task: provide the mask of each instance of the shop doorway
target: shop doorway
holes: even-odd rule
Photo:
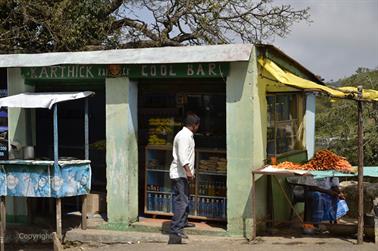
[[[201,119],[201,126],[195,136],[196,148],[196,182],[190,184],[191,195],[190,202],[190,218],[215,222],[226,222],[227,214],[226,182],[227,178],[226,171],[227,164],[226,155],[226,84],[224,79],[165,79],[163,80],[143,80],[138,82],[138,113],[139,165],[139,215],[148,218],[169,218],[172,212],[171,193],[169,174],[169,168],[172,158],[172,145],[174,136],[182,127],[182,122],[187,112],[193,112],[199,115]]]
[[[101,213],[106,215],[106,163],[105,122],[105,86],[104,81],[100,81],[88,83],[61,83],[63,82],[52,83],[48,83],[40,82],[35,84],[35,92],[59,92],[82,91],[91,91],[95,92],[95,96],[88,98],[89,106],[89,158],[91,161],[92,174],[91,187],[91,193],[89,196],[89,209],[88,213],[91,215]],[[58,108],[59,151],[60,159],[70,160],[71,159],[84,159],[84,100],[77,100],[61,103]],[[43,159],[53,159],[53,133],[52,114],[50,110],[42,109],[36,109],[35,118],[36,116],[36,158]],[[78,197],[68,197],[62,199],[62,204],[63,212],[77,212],[81,210],[81,204]],[[51,202],[41,200],[34,202],[34,213],[51,211]]]

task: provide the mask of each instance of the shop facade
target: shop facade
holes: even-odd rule
[[[108,228],[123,228],[138,220],[139,216],[169,215],[170,207],[169,182],[167,168],[170,162],[170,150],[174,135],[181,127],[180,122],[187,111],[197,112],[201,117],[201,129],[196,137],[196,162],[197,176],[196,183],[192,185],[192,218],[226,222],[228,234],[235,236],[250,237],[252,227],[251,194],[252,185],[251,172],[269,161],[271,156],[282,158],[301,158],[312,155],[314,148],[314,116],[315,98],[301,90],[282,85],[258,63],[258,58],[269,58],[286,71],[308,80],[319,82],[313,74],[273,46],[265,45],[221,45],[210,46],[140,49],[111,51],[0,56],[0,66],[8,68],[8,95],[26,92],[71,91],[90,90],[97,93],[90,112],[90,143],[92,150],[90,157],[93,162],[92,190],[106,193]],[[17,109],[9,109],[8,125],[9,129],[9,142],[16,141],[23,145],[35,145],[40,156],[49,156],[48,135],[50,130],[43,113],[27,114]],[[262,178],[257,181],[257,216],[265,219],[268,200],[267,179]],[[81,117],[73,106],[69,105],[61,110],[66,125],[60,133],[71,133],[80,142],[80,137],[68,125],[82,123],[77,118]],[[65,142],[66,148],[62,150],[69,157],[80,157],[80,149],[76,148],[77,141]],[[12,201],[7,206],[19,209],[13,214],[26,215],[25,200]]]

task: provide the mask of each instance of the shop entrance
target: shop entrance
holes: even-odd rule
[[[226,193],[226,169],[227,165],[226,154],[226,84],[224,79],[166,79],[162,80],[143,80],[138,83],[138,111],[139,163],[139,216],[166,218],[171,216],[172,204],[171,188],[169,176],[169,167],[172,160],[172,145],[175,134],[182,128],[182,122],[187,112],[193,112],[200,116],[201,120],[200,130],[194,136],[196,144],[196,159],[195,163],[196,175],[196,181],[190,184],[190,218],[211,221],[226,222],[226,206],[227,202]]]
[[[91,161],[92,174],[91,187],[91,194],[88,195],[88,211],[89,215],[100,213],[106,213],[106,176],[105,111],[105,86],[104,81],[92,81],[89,83],[60,82],[58,81],[52,84],[41,81],[35,84],[35,92],[59,92],[82,91],[91,91],[95,92],[95,96],[88,98],[89,106],[89,158]],[[84,159],[84,100],[75,100],[59,104],[58,113],[59,147],[59,155],[61,160]],[[53,133],[52,114],[50,110],[44,109],[36,109],[36,158],[43,159],[53,159]],[[73,212],[81,210],[81,204],[78,197],[68,197],[62,199],[62,205],[64,212]],[[35,201],[34,206],[35,214],[52,210],[48,199],[40,199]]]

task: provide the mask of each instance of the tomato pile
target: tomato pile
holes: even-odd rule
[[[298,170],[334,170],[347,173],[356,171],[351,165],[345,158],[334,153],[328,150],[319,150],[315,155],[310,161],[302,165],[300,164],[287,161],[278,164],[274,167],[285,169]]]

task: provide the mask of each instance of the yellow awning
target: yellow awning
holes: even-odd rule
[[[258,61],[261,66],[268,72],[279,82],[285,85],[293,87],[310,91],[317,91],[326,93],[332,97],[339,98],[357,98],[357,88],[353,87],[347,87],[337,88],[330,87],[323,85],[318,84],[314,82],[300,77],[292,73],[281,68],[275,63],[269,59],[265,58],[259,58]],[[368,101],[378,101],[378,91],[374,90],[370,90],[364,89],[362,99]]]
[[[374,101],[378,102],[378,92],[377,90],[369,89],[363,89],[362,94],[362,99],[370,101]],[[345,86],[347,87],[343,87],[337,88],[340,90],[344,92],[345,93],[353,94],[355,96],[359,95],[358,94],[358,92],[357,87],[353,87]]]

